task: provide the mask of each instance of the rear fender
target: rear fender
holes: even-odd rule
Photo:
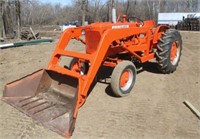
[[[153,40],[153,44],[156,44],[162,35],[163,32],[167,32],[165,31],[169,29],[169,27],[165,25],[160,25],[158,26],[157,26],[154,32]]]

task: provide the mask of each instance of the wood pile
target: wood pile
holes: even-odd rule
[[[20,37],[22,40],[29,40],[36,39],[40,39],[40,37],[39,32],[33,35],[33,33],[30,33],[32,32],[25,30],[27,31],[22,31]],[[36,37],[36,38],[35,39],[35,37]]]

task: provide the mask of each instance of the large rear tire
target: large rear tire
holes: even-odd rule
[[[166,74],[173,73],[176,69],[179,63],[181,55],[182,47],[182,41],[180,33],[176,30],[172,30],[170,29],[163,33],[163,34],[159,41],[157,45],[156,59],[158,64],[158,67],[161,72]]]
[[[136,75],[136,69],[133,63],[129,61],[124,61],[120,63],[115,67],[111,76],[111,88],[115,96],[121,97],[126,96],[129,94],[133,87],[135,83]]]

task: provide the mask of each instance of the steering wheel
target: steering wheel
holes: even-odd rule
[[[136,24],[140,27],[144,26],[144,21],[141,19],[137,17],[136,17],[132,16],[134,17],[129,17],[128,20],[128,22],[136,22]]]

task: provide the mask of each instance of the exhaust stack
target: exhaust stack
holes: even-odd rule
[[[114,7],[112,10],[112,22],[115,23],[116,23],[117,19],[116,21],[116,9]]]

